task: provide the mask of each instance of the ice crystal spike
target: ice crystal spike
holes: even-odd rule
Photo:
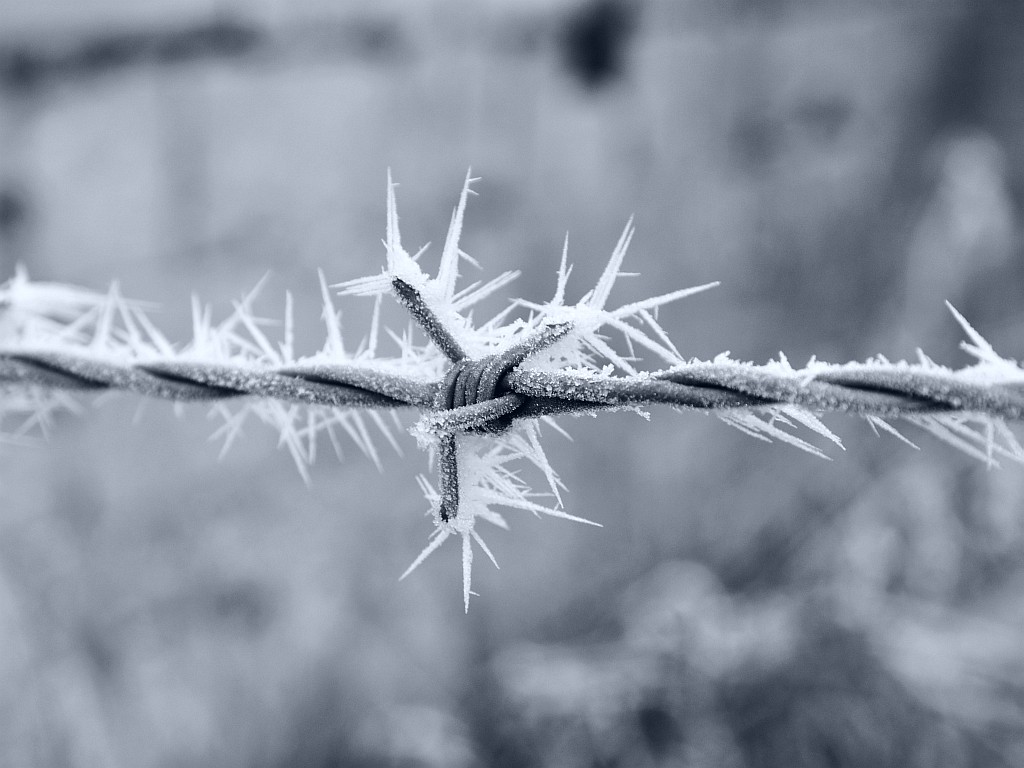
[[[392,289],[397,299],[410,314],[415,321],[428,337],[450,361],[455,362],[463,359],[466,355],[459,343],[431,309],[419,291],[403,279],[397,276],[392,279]]]
[[[457,292],[458,263],[464,256],[458,245],[472,178],[468,173],[447,233],[437,277],[432,278],[420,270],[418,259],[408,258],[400,240],[394,182],[388,181],[387,268],[382,278],[355,279],[341,285],[343,293],[378,294],[388,285],[393,296],[408,312],[449,367],[435,400],[435,413],[422,418],[416,430],[420,440],[436,452],[441,491],[428,494],[435,522],[434,536],[404,577],[455,532],[462,539],[465,601],[469,604],[473,542],[494,559],[476,529],[476,520],[501,521],[492,508],[498,506],[587,523],[591,521],[533,502],[531,491],[507,466],[522,459],[540,468],[560,508],[560,484],[542,449],[535,421],[514,419],[526,400],[505,390],[507,374],[517,368],[536,364],[547,369],[579,368],[596,372],[606,359],[631,374],[635,368],[599,335],[605,325],[621,332],[630,348],[634,343],[676,363],[682,360],[651,312],[661,306],[712,286],[686,289],[607,311],[606,306],[634,232],[632,221],[628,222],[596,286],[575,306],[564,305],[570,268],[567,264],[567,239],[563,249],[554,299],[547,305],[520,304],[536,310],[530,320],[506,322],[507,313],[474,328],[461,313],[472,304],[506,284],[512,277],[508,273],[487,284]],[[491,433],[493,449],[480,451],[467,434],[482,429]]]

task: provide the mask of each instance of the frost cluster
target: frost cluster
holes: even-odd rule
[[[657,321],[659,307],[718,285],[710,282],[609,309],[609,300],[635,229],[629,220],[595,286],[574,303],[568,300],[568,240],[563,247],[553,297],[544,303],[516,300],[492,318],[476,323],[470,310],[517,278],[515,271],[459,288],[462,263],[477,264],[458,246],[473,179],[467,176],[447,232],[436,276],[429,275],[420,264],[425,247],[410,255],[401,242],[394,185],[389,174],[387,192],[386,266],[379,274],[335,284],[340,294],[375,298],[370,333],[354,351],[345,350],[340,316],[323,273],[319,274],[326,341],[315,355],[300,357],[295,353],[292,297],[286,295],[282,341],[273,341],[252,306],[261,286],[237,302],[228,318],[214,323],[210,308],[193,299],[191,341],[176,347],[151,323],[142,305],[124,299],[115,283],[106,294],[55,284],[31,282],[22,269],[0,288],[0,415],[22,419],[9,435],[47,427],[54,410],[76,408],[76,401],[60,388],[26,384],[10,373],[20,353],[65,352],[126,365],[187,364],[230,367],[236,377],[315,366],[356,371],[367,380],[399,379],[427,389],[440,386],[454,361],[477,361],[526,349],[517,371],[555,374],[563,389],[543,393],[570,398],[574,385],[603,388],[673,382],[749,397],[742,406],[714,409],[718,419],[758,439],[782,441],[827,459],[823,451],[793,432],[801,426],[841,447],[841,441],[815,414],[827,410],[849,410],[864,417],[875,431],[883,430],[912,445],[890,422],[892,417],[908,421],[993,466],[1000,457],[1024,462],[1024,451],[1002,419],[1024,417],[1024,368],[1000,355],[950,306],[969,340],[962,345],[977,363],[956,371],[938,365],[920,353],[917,363],[893,362],[880,358],[838,366],[813,360],[795,369],[784,355],[763,365],[732,360],[726,352],[709,361],[685,360]],[[464,602],[468,610],[474,547],[495,561],[476,525],[481,521],[507,529],[501,508],[595,524],[564,511],[560,492],[563,487],[543,450],[539,435],[542,422],[561,432],[550,416],[519,418],[492,430],[478,428],[519,407],[513,397],[498,414],[496,399],[447,409],[436,401],[411,430],[439,465],[442,437],[454,442],[455,509],[442,514],[446,489],[419,478],[435,526],[429,542],[402,578],[451,537],[461,538]],[[212,410],[223,422],[216,434],[228,449],[251,416],[275,429],[305,479],[323,436],[341,456],[341,435],[347,435],[379,468],[382,464],[371,434],[377,431],[398,451],[391,428],[402,423],[372,408],[337,407],[287,401],[269,395],[217,401]],[[887,413],[837,405],[827,392],[829,382],[857,389],[862,386],[880,399],[908,394],[934,396],[934,408]],[[416,324],[401,333],[380,327],[380,308],[384,294],[391,294],[410,311]],[[518,474],[524,462],[546,477],[546,491],[536,493]],[[579,409],[637,408],[644,403],[588,400]],[[636,367],[645,352],[663,363],[665,369],[647,373]],[[384,333],[397,351],[390,358],[379,354]]]
[[[715,283],[680,290],[613,309],[606,308],[635,228],[629,220],[596,286],[574,304],[567,302],[566,293],[571,267],[567,264],[568,240],[563,247],[554,296],[544,304],[517,300],[497,316],[475,326],[465,312],[513,280],[517,273],[507,272],[490,281],[457,289],[460,262],[476,263],[458,247],[465,210],[473,179],[467,176],[444,243],[437,275],[431,278],[420,266],[421,250],[411,255],[401,244],[394,185],[389,176],[387,206],[386,267],[380,274],[341,283],[341,293],[376,297],[392,292],[396,278],[413,287],[469,357],[476,359],[501,353],[548,327],[568,324],[571,330],[554,343],[536,352],[522,364],[523,368],[574,373],[583,376],[610,376],[615,370],[636,376],[637,349],[652,352],[670,365],[684,362],[655,317],[662,305],[711,288]],[[447,539],[458,534],[462,543],[464,603],[468,611],[474,543],[494,562],[494,557],[476,528],[479,520],[507,529],[506,521],[494,508],[509,508],[597,525],[562,510],[561,483],[540,445],[538,420],[520,420],[505,432],[483,436],[460,435],[458,447],[459,514],[450,520],[441,519],[441,494],[424,478],[419,479],[429,504],[435,527],[430,542],[403,575],[403,579]],[[435,368],[444,358],[435,345],[403,345],[403,357],[419,360],[423,368]],[[548,492],[535,494],[512,466],[521,460],[533,465],[547,478]],[[621,333],[628,352],[617,352],[602,333],[610,329]],[[433,431],[427,424],[416,433],[430,448]],[[550,418],[541,418],[545,422],[558,429]]]

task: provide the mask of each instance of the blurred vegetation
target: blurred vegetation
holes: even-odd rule
[[[575,443],[550,436],[552,461],[568,483],[567,509],[604,523],[603,531],[515,517],[511,533],[491,542],[503,571],[477,570],[471,615],[462,615],[456,552],[443,552],[401,585],[395,581],[430,531],[414,479],[424,455],[387,456],[380,476],[355,451],[340,465],[324,457],[306,488],[271,436],[253,432],[219,463],[203,411],[118,399],[59,422],[49,440],[0,447],[0,764],[35,766],[668,766],[986,766],[1024,763],[1024,469],[987,470],[922,435],[919,453],[852,420],[830,419],[848,449],[828,464],[781,446],[764,446],[701,416],[656,411],[650,424],[625,414],[564,422]],[[186,338],[192,290],[222,310],[270,270],[265,314],[280,317],[284,287],[294,291],[307,350],[319,346],[317,267],[333,282],[378,270],[386,167],[394,170],[407,242],[440,241],[467,166],[482,178],[467,215],[464,245],[489,274],[520,267],[520,296],[547,299],[567,229],[577,294],[594,281],[629,213],[638,219],[625,300],[720,278],[724,286],[662,313],[661,321],[684,354],[763,360],[782,349],[792,360],[913,356],[918,345],[940,363],[966,364],[942,300],[950,299],[1005,356],[1024,356],[1024,270],[1020,231],[1024,181],[1024,9],[994,0],[708,2],[661,0],[278,2],[0,0],[0,279],[23,262],[34,277],[102,288],[116,278],[127,295],[161,302],[158,324],[173,338]],[[368,326],[369,306],[343,306],[352,344]]]

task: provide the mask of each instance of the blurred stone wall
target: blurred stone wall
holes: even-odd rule
[[[605,523],[602,532],[522,518],[494,542],[502,572],[477,571],[471,615],[462,616],[456,553],[444,550],[403,584],[395,581],[430,531],[414,478],[427,464],[407,438],[379,476],[354,448],[340,465],[325,455],[306,488],[273,437],[253,431],[220,462],[204,412],[121,398],[54,423],[48,442],[0,446],[0,761],[13,765],[569,765],[568,755],[635,764],[794,764],[801,733],[844,765],[926,764],[935,746],[957,766],[1019,753],[1019,621],[1021,469],[990,474],[924,439],[923,459],[851,422],[833,422],[849,449],[827,465],[779,446],[762,446],[706,418],[658,411],[650,424],[624,414],[565,423],[578,440],[549,446],[568,486],[567,509]],[[300,349],[320,346],[317,267],[336,282],[380,269],[386,169],[397,178],[404,238],[412,245],[441,239],[467,167],[479,176],[462,243],[488,276],[519,267],[518,296],[549,297],[564,232],[569,231],[575,296],[592,286],[630,213],[639,224],[622,301],[719,278],[724,287],[662,312],[661,321],[684,354],[762,360],[782,349],[794,360],[911,356],[918,345],[951,365],[964,363],[942,301],[950,298],[1005,355],[1020,357],[1024,288],[1019,222],[1024,183],[1023,17],[1013,4],[988,1],[706,3],[653,0],[283,2],[0,0],[0,279],[22,262],[34,277],[102,288],[117,279],[127,295],[160,303],[155,319],[173,340],[188,338],[193,291],[221,313],[269,272],[261,309],[280,318],[285,288],[296,295]],[[872,701],[927,739],[827,744],[877,719]],[[1000,696],[980,684],[966,709],[950,700],[978,672],[1009,681]],[[352,345],[368,326],[369,306],[343,305]],[[767,658],[756,650],[762,637],[783,638],[789,650]],[[836,708],[839,737],[818,719],[815,701]],[[592,672],[603,686],[550,690],[546,680],[587,681]],[[957,649],[989,647],[987,660]],[[842,693],[864,676],[858,696]]]

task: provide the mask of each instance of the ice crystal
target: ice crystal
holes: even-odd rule
[[[386,268],[379,274],[338,284],[342,295],[378,296],[396,291],[396,285],[409,285],[453,338],[452,349],[438,349],[438,344],[417,345],[403,339],[403,352],[419,366],[433,368],[461,350],[472,359],[502,353],[545,328],[567,325],[572,329],[558,340],[526,358],[521,367],[543,370],[574,370],[585,374],[606,373],[607,363],[628,374],[635,374],[635,346],[651,352],[674,365],[683,360],[654,316],[660,306],[713,287],[717,282],[677,291],[610,310],[606,307],[634,232],[632,219],[627,223],[595,287],[574,304],[565,302],[570,268],[567,262],[568,238],[563,247],[554,296],[550,302],[538,304],[520,300],[490,320],[474,326],[464,312],[515,278],[516,273],[506,272],[493,280],[457,291],[459,264],[470,259],[458,245],[473,178],[468,173],[447,233],[436,276],[431,278],[420,265],[425,248],[412,255],[402,246],[394,185],[389,173],[387,195]],[[505,528],[505,520],[495,508],[508,508],[593,525],[597,524],[563,511],[560,493],[562,486],[541,445],[537,421],[520,420],[505,432],[481,438],[462,434],[458,447],[458,512],[448,520],[441,515],[442,495],[424,478],[421,482],[435,526],[427,545],[403,575],[403,579],[453,535],[461,537],[464,603],[467,611],[471,589],[474,544],[498,565],[476,527],[480,519]],[[454,428],[443,412],[425,416],[413,431],[422,445],[436,451],[439,433]],[[540,503],[537,496],[512,467],[524,461],[539,470],[549,485],[548,504]],[[600,332],[607,327],[621,334],[629,352],[619,353]],[[516,308],[529,311],[526,317],[513,316]],[[428,317],[421,326],[435,321]]]
[[[142,304],[125,300],[115,282],[105,294],[61,284],[31,281],[25,269],[19,266],[11,279],[0,285],[0,346],[44,350],[85,347],[100,355],[137,355],[148,349],[155,349],[149,338],[162,339],[145,317]],[[34,430],[47,433],[54,417],[60,411],[78,411],[77,401],[68,393],[35,386],[25,387],[0,387],[0,434],[7,430],[8,439],[20,437]],[[21,422],[10,428],[3,423],[12,418]]]
[[[12,279],[0,286],[0,346],[8,349],[34,351],[88,351],[95,359],[123,363],[218,363],[256,370],[279,367],[300,361],[294,353],[293,306],[291,295],[286,293],[283,323],[258,317],[253,306],[266,280],[236,302],[229,317],[215,323],[211,308],[192,297],[192,339],[178,347],[169,342],[148,317],[146,304],[125,299],[115,282],[105,294],[58,284],[31,281],[20,266]],[[372,436],[374,429],[398,450],[391,428],[379,413],[324,406],[308,406],[255,397],[214,404],[211,414],[223,422],[212,437],[223,440],[223,454],[236,440],[251,417],[277,431],[280,445],[290,453],[302,477],[308,481],[308,465],[315,459],[318,439],[326,435],[338,455],[342,454],[338,434],[344,434],[380,468],[382,464]],[[70,394],[52,389],[6,386],[0,404],[0,426],[16,437],[37,429],[45,434],[55,412],[77,409],[77,400]],[[341,341],[340,316],[334,311],[325,280],[321,277],[326,332],[323,350],[301,362],[373,360],[379,335],[376,311],[370,336],[353,355],[347,353]],[[422,364],[400,357],[383,365],[403,371]],[[272,342],[265,328],[283,325],[283,341]],[[7,429],[3,418],[21,417],[20,424]]]
[[[949,309],[968,338],[961,346],[976,362],[957,371],[937,364],[920,351],[914,363],[881,357],[838,365],[812,360],[796,369],[783,354],[763,364],[733,360],[727,351],[708,361],[684,359],[657,320],[660,307],[718,285],[711,282],[610,308],[612,295],[635,230],[629,219],[594,287],[573,303],[569,298],[568,236],[563,245],[552,298],[544,303],[517,299],[491,318],[475,323],[469,312],[518,276],[513,270],[460,288],[462,263],[478,264],[459,247],[473,177],[468,172],[452,215],[435,276],[424,270],[426,247],[412,254],[401,243],[395,184],[388,173],[385,266],[381,273],[336,284],[339,294],[374,298],[369,335],[353,350],[345,349],[341,319],[325,276],[320,274],[321,314],[326,328],[322,348],[302,358],[295,349],[292,296],[286,293],[283,320],[272,323],[253,309],[263,282],[237,302],[226,319],[214,322],[212,309],[192,299],[192,339],[176,347],[148,319],[144,305],[124,299],[116,283],[105,293],[29,280],[23,268],[0,287],[0,361],[13,368],[0,398],[0,417],[21,416],[21,423],[7,434],[15,439],[33,428],[46,432],[56,411],[78,407],[75,398],[52,387],[45,375],[26,386],[18,367],[29,352],[76,352],[83,368],[108,361],[226,389],[228,394],[261,393],[217,402],[211,413],[222,422],[213,435],[228,449],[251,419],[271,426],[305,478],[324,438],[341,457],[343,435],[380,467],[382,462],[374,440],[378,435],[399,452],[392,428],[402,424],[373,408],[408,404],[424,411],[411,430],[441,472],[440,488],[419,477],[434,527],[427,544],[402,576],[407,576],[451,537],[461,544],[464,606],[468,611],[474,554],[478,549],[498,565],[477,524],[508,528],[502,510],[598,525],[564,511],[561,483],[541,444],[541,422],[565,434],[544,410],[519,410],[532,398],[564,401],[574,413],[615,408],[636,410],[653,401],[711,409],[723,422],[762,441],[780,441],[826,459],[828,454],[809,440],[821,438],[843,448],[840,439],[818,418],[819,411],[844,410],[862,416],[872,428],[917,447],[890,422],[900,418],[993,467],[1002,458],[1024,463],[1024,450],[1003,419],[1024,417],[1024,368],[1002,356],[949,304]],[[356,378],[349,388],[384,394],[364,409],[319,404],[358,401],[281,396],[280,381],[292,375],[313,387],[322,371],[325,381],[350,386],[340,370]],[[380,327],[381,301],[387,294],[404,306],[416,324],[400,332]],[[716,395],[705,400],[673,400],[664,393],[667,385]],[[547,488],[538,494],[520,474],[524,466],[542,477]],[[642,371],[641,358],[646,353],[668,366],[658,371]],[[234,386],[261,377],[265,388]],[[381,353],[389,340],[397,352],[389,357]]]
[[[178,355],[178,359],[250,365],[255,370],[284,368],[295,363],[314,363],[326,360],[336,363],[374,360],[379,334],[378,307],[374,312],[370,335],[355,353],[349,355],[342,341],[340,313],[335,310],[324,276],[321,272],[322,317],[326,326],[324,347],[314,356],[299,358],[294,353],[293,304],[291,294],[286,294],[282,341],[274,344],[263,329],[271,322],[254,314],[253,304],[262,287],[262,282],[240,301],[236,301],[231,315],[218,324],[211,323],[211,311],[193,300],[193,339]],[[224,421],[212,438],[223,440],[222,455],[238,437],[246,421],[251,418],[268,425],[278,433],[280,446],[287,450],[304,480],[309,483],[308,467],[316,457],[318,440],[325,435],[340,458],[343,452],[337,433],[345,434],[380,470],[382,466],[367,420],[397,449],[397,444],[386,422],[375,412],[361,413],[352,409],[284,403],[271,398],[246,398],[240,405],[220,403],[214,406],[213,413]]]

